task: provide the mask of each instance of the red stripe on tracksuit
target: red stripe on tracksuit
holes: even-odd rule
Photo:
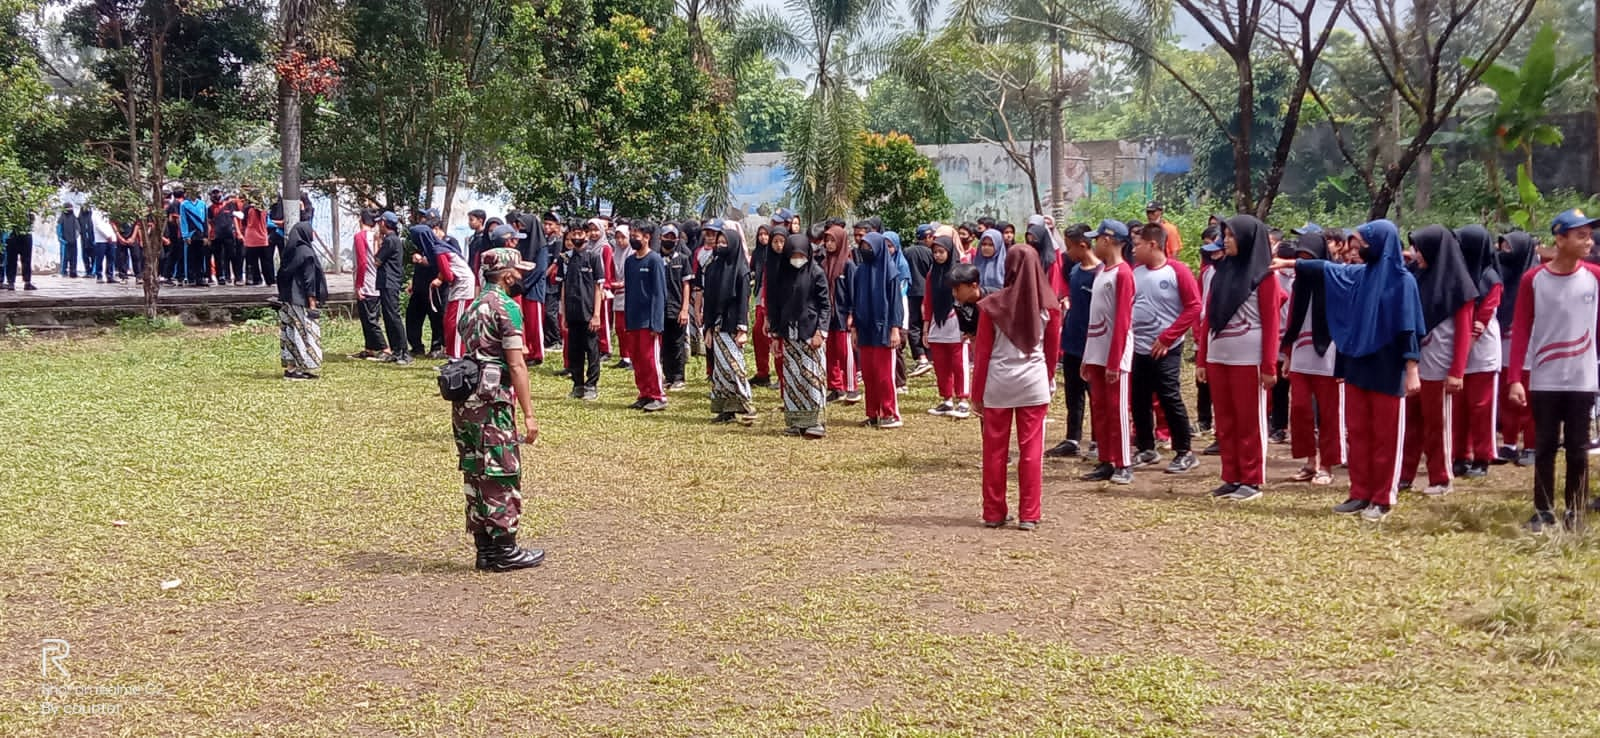
[[[1131,465],[1130,430],[1130,375],[1124,371],[1114,384],[1107,381],[1107,369],[1101,365],[1085,364],[1083,368],[1089,379],[1092,431],[1097,447],[1099,461],[1120,468]]]
[[[1290,383],[1290,432],[1292,457],[1307,460],[1307,465],[1324,470],[1345,462],[1344,383],[1333,377],[1291,372],[1288,379]]]
[[[1498,372],[1476,372],[1463,375],[1463,390],[1453,398],[1453,449],[1456,457],[1474,462],[1488,463],[1495,458],[1494,442],[1496,425]]]
[[[764,288],[761,300],[756,306],[754,312],[753,331],[751,335],[754,350],[756,377],[771,377],[774,341],[767,335],[767,312],[764,302]]]
[[[1401,469],[1400,462],[1406,427],[1406,414],[1402,412],[1403,398],[1369,391],[1356,386],[1346,384],[1346,421],[1348,425],[1350,498],[1382,505],[1394,505]]]
[[[658,400],[666,400],[659,360],[659,335],[647,329],[631,330],[625,329],[621,336],[622,349],[630,359],[633,366],[634,379],[639,399]]]
[[[463,300],[452,300],[445,303],[443,314],[443,323],[447,356],[451,358],[459,358],[463,356],[464,341],[461,337],[459,327],[463,316],[470,302]]]
[[[928,346],[929,354],[934,368],[940,399],[969,399],[969,364],[967,360],[966,343],[944,343],[930,342]]]
[[[1443,380],[1422,380],[1419,396],[1407,398],[1403,455],[1401,462],[1401,479],[1411,480],[1414,476],[1421,457],[1426,454],[1429,485],[1447,485],[1452,481],[1451,398],[1446,394]]]
[[[523,329],[526,356],[531,360],[540,362],[544,361],[544,343],[543,334],[544,304],[540,301],[524,298],[521,301],[524,322]]]
[[[868,418],[891,419],[899,419],[894,370],[895,350],[882,346],[863,346],[859,347],[863,388],[865,395],[865,413]]]
[[[1007,479],[1011,426],[1015,417],[1019,450],[1018,473],[1018,518],[1024,522],[1035,522],[1041,519],[1043,441],[1044,422],[1049,410],[1048,404],[1014,408],[984,408],[982,428],[982,505],[983,519],[988,522],[1003,522],[1007,516]]]
[[[855,358],[849,331],[838,330],[827,334],[825,363],[829,390],[841,392],[850,392],[856,390],[856,373]]]
[[[1510,401],[1508,396],[1509,382],[1505,372],[1501,372],[1499,376],[1498,400],[1499,428],[1502,444],[1517,448],[1533,449],[1535,445],[1534,438],[1534,425],[1531,412],[1527,405],[1518,405]]]
[[[1221,478],[1224,482],[1260,486],[1265,482],[1265,452],[1267,440],[1266,395],[1261,382],[1262,369],[1256,365],[1240,366],[1211,363],[1207,366],[1207,378],[1212,396],[1215,433],[1221,452]]]

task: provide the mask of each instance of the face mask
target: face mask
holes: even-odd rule
[[[804,257],[795,257],[788,260],[791,266],[796,269],[803,268],[808,263],[808,259]]]
[[[662,250],[668,252],[675,250],[678,242],[674,239],[662,239],[661,244]]]
[[[1377,264],[1381,255],[1379,251],[1371,246],[1365,244],[1359,248],[1359,255],[1364,264]]]
[[[522,282],[519,280],[507,286],[506,290],[508,295],[514,298],[520,298],[524,293],[524,288]]]
[[[872,249],[868,247],[863,246],[858,248],[858,253],[862,261],[867,262],[873,261],[875,257]]]

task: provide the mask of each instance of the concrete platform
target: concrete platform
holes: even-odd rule
[[[99,284],[92,278],[68,278],[55,275],[35,275],[36,291],[24,291],[20,282],[15,291],[0,290],[0,326],[16,325],[35,330],[81,327],[114,323],[120,317],[143,315],[144,299],[141,285],[130,279],[126,284]],[[186,323],[231,322],[252,308],[270,307],[269,299],[276,296],[276,288],[267,286],[225,286],[191,287],[163,285],[157,298],[160,314],[174,316]],[[347,310],[353,303],[353,276],[348,273],[327,275],[330,308]]]

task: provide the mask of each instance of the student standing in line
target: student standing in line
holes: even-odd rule
[[[1502,358],[1508,362],[1511,354],[1511,341],[1517,300],[1522,277],[1540,264],[1533,236],[1524,231],[1518,230],[1504,234],[1499,240],[1497,254],[1502,276],[1503,297],[1495,318],[1500,331]],[[1509,366],[1500,376],[1499,399],[1497,406],[1499,412],[1501,445],[1498,456],[1502,462],[1515,462],[1517,466],[1526,467],[1533,466],[1535,459],[1534,425],[1528,407],[1509,402]]]
[[[618,362],[612,366],[618,369],[631,369],[633,365],[629,343],[623,339],[626,331],[626,313],[625,309],[626,295],[623,270],[632,253],[632,225],[619,224],[611,232],[611,257],[607,288],[609,309],[606,313],[608,321],[608,331],[614,329],[616,338],[612,346],[618,356]]]
[[[243,253],[247,284],[253,286],[264,284],[275,285],[276,276],[270,237],[267,226],[267,213],[256,202],[246,201],[242,198],[244,215],[241,231],[242,235]]]
[[[1170,474],[1186,473],[1199,465],[1192,452],[1191,431],[1181,389],[1183,338],[1200,319],[1201,306],[1199,285],[1185,264],[1169,257],[1166,243],[1167,231],[1158,223],[1149,223],[1143,226],[1135,243],[1135,258],[1139,263],[1133,270],[1135,293],[1133,305],[1133,356],[1130,376],[1132,396],[1131,410],[1138,452],[1133,461],[1137,467],[1157,464],[1161,457],[1155,449],[1155,434],[1152,399],[1159,403],[1162,415],[1168,420],[1174,457],[1165,471]]]
[[[32,291],[37,289],[32,280],[32,256],[34,241],[32,232],[33,218],[32,214],[25,214],[23,220],[7,232],[0,232],[0,241],[3,241],[4,265],[2,270],[4,279],[0,286],[7,290],[15,290],[17,278],[21,276],[24,291]]]
[[[1090,388],[1081,373],[1095,280],[1102,267],[1086,234],[1091,230],[1087,224],[1074,224],[1065,233],[1065,255],[1072,265],[1066,277],[1067,291],[1064,296],[1067,306],[1061,336],[1061,372],[1067,410],[1066,434],[1063,441],[1045,452],[1046,457],[1059,458],[1077,457],[1081,451],[1083,416]]]
[[[755,412],[749,383],[746,376],[743,347],[749,336],[748,316],[751,284],[748,260],[740,238],[737,242],[726,232],[729,227],[720,219],[713,219],[703,226],[702,235],[713,252],[702,273],[703,297],[702,322],[712,375],[711,411],[715,414],[713,423],[741,422],[748,424],[755,420]]]
[[[980,300],[975,344],[974,404],[982,419],[982,454],[983,522],[989,528],[1003,527],[1008,520],[1006,485],[1011,428],[1015,418],[1018,450],[1018,528],[1033,531],[1041,520],[1043,433],[1051,397],[1051,379],[1058,356],[1062,318],[1057,297],[1049,286],[1035,249],[1021,246],[1007,253],[1005,288]]]
[[[1215,275],[1215,265],[1224,257],[1220,221],[1212,215],[1216,224],[1208,225],[1203,232],[1200,259],[1201,266],[1199,277],[1202,301],[1202,316],[1193,333],[1197,346],[1204,332],[1208,330],[1205,318],[1205,310],[1212,280]],[[1199,365],[1196,360],[1196,380],[1197,428],[1205,434],[1213,431],[1213,409],[1209,384],[1203,378],[1204,373],[1198,371]],[[1203,455],[1218,455],[1221,451],[1215,440],[1203,451]]]
[[[980,270],[980,285],[986,295],[999,291],[1004,285],[1004,267],[1006,256],[1006,247],[1003,236],[999,230],[991,229],[983,232],[978,247],[972,255],[971,264]]]
[[[1130,383],[1128,377],[1132,365],[1133,343],[1130,339],[1136,290],[1132,269],[1123,259],[1123,247],[1128,235],[1125,225],[1116,220],[1103,220],[1096,230],[1086,235],[1093,239],[1095,255],[1104,264],[1094,280],[1080,376],[1089,385],[1091,421],[1100,464],[1082,477],[1086,481],[1107,481],[1124,485],[1132,483],[1130,436]]]
[[[439,216],[435,210],[416,210],[406,241],[411,250],[409,257],[412,267],[411,290],[405,313],[406,336],[411,356],[423,355],[435,358],[442,357],[444,343],[443,316],[438,293],[429,286],[438,277],[437,254],[431,245],[434,241],[430,223]],[[422,342],[425,324],[432,334],[428,343]]]
[[[535,269],[523,275],[520,300],[523,308],[523,317],[526,322],[524,332],[528,345],[525,354],[527,364],[534,367],[541,366],[545,359],[545,345],[542,339],[548,282],[548,249],[544,241],[545,232],[542,228],[540,219],[531,213],[522,213],[514,225],[519,232],[520,239],[517,247],[524,261],[535,265]]]
[[[824,330],[829,312],[827,275],[810,257],[810,238],[804,234],[794,233],[785,239],[780,266],[770,274],[766,283],[768,308],[767,315],[773,340],[781,345],[782,359],[776,366],[783,374],[781,384],[787,435],[816,439],[826,436],[824,420],[826,382],[824,360]]]
[[[317,380],[323,355],[321,338],[319,306],[325,304],[328,298],[324,272],[313,245],[314,234],[309,223],[301,222],[292,229],[287,240],[282,272],[278,284],[280,331],[280,358],[286,380]]]
[[[381,216],[379,223],[382,242],[374,258],[377,264],[376,281],[389,352],[380,357],[382,361],[395,363],[404,366],[414,362],[407,350],[407,339],[405,326],[401,319],[399,303],[403,288],[404,270],[402,258],[405,249],[404,242],[399,234],[400,220],[396,213],[385,211]],[[423,294],[412,299],[427,299]]]
[[[855,345],[849,326],[851,303],[857,267],[842,224],[832,224],[826,227],[823,266],[830,292],[830,305],[825,363],[828,376],[828,402],[858,403],[861,398],[856,383]]]
[[[1510,362],[1508,366],[1510,402],[1530,407],[1536,427],[1536,453],[1534,479],[1534,515],[1526,525],[1531,532],[1540,533],[1556,524],[1554,512],[1554,466],[1557,447],[1565,450],[1564,524],[1568,530],[1580,532],[1588,482],[1589,413],[1600,385],[1597,381],[1596,331],[1600,326],[1600,267],[1585,261],[1593,247],[1592,228],[1600,222],[1575,209],[1560,213],[1550,227],[1555,241],[1555,259],[1529,271],[1522,277],[1517,296]]]
[[[59,276],[78,279],[78,263],[80,230],[78,218],[71,205],[66,204],[57,220],[56,231],[60,247]],[[182,193],[180,189],[176,194],[181,198]]]
[[[1227,220],[1224,232],[1224,259],[1216,265],[1206,311],[1207,328],[1200,337],[1197,362],[1211,388],[1222,467],[1222,484],[1211,492],[1212,496],[1241,502],[1260,498],[1265,471],[1267,437],[1266,394],[1276,382],[1279,332],[1280,281],[1270,272],[1273,256],[1266,225],[1251,215],[1239,215]]]
[[[1274,261],[1273,269],[1295,269],[1298,289],[1323,292],[1330,337],[1344,360],[1346,392],[1345,416],[1348,429],[1349,498],[1332,509],[1339,514],[1359,514],[1366,520],[1376,522],[1386,517],[1396,500],[1406,420],[1402,399],[1421,392],[1419,371],[1420,337],[1426,334],[1416,280],[1404,266],[1399,232],[1391,221],[1379,220],[1360,225],[1349,238],[1350,257],[1360,263],[1343,264],[1311,259]]]
[[[91,213],[90,221],[95,245],[93,267],[97,283],[118,283],[115,273],[116,244],[119,240],[116,225],[103,211],[97,210]]]
[[[1309,289],[1293,290],[1287,330],[1279,351],[1288,358],[1283,363],[1290,388],[1291,455],[1306,462],[1291,481],[1323,485],[1332,484],[1332,468],[1344,463],[1346,438],[1343,412],[1345,401],[1339,356],[1327,324],[1326,291]],[[1329,253],[1324,236],[1319,231],[1302,234],[1297,243],[1297,258],[1327,260]]]
[[[862,381],[866,394],[865,426],[886,429],[902,427],[895,385],[895,356],[906,329],[906,306],[900,270],[883,234],[869,231],[857,243],[856,256],[859,261],[850,302],[850,330],[860,356]]]
[[[562,277],[561,323],[567,327],[568,343],[564,356],[574,386],[568,397],[591,402],[598,400],[598,382],[600,375],[601,335],[605,328],[604,314],[606,310],[604,291],[608,267],[601,250],[593,247],[603,229],[603,221],[591,219],[585,227],[586,242],[583,246],[572,251],[568,257]]]
[[[933,263],[925,280],[924,296],[920,304],[924,328],[921,336],[927,342],[926,353],[931,359],[941,402],[928,412],[933,415],[964,419],[970,416],[968,381],[969,364],[966,342],[956,317],[956,301],[952,287],[948,283],[948,274],[959,263],[953,238],[940,236],[933,239],[932,256]]]
[[[902,331],[901,345],[893,351],[894,379],[895,391],[897,395],[906,393],[909,373],[903,350],[909,333],[910,316],[912,312],[910,299],[908,295],[909,284],[912,280],[912,272],[904,254],[901,238],[897,232],[882,229],[879,219],[873,218],[877,229],[884,237],[893,261],[899,287],[901,300],[906,306],[906,329]]]
[[[379,264],[376,257],[381,239],[377,230],[377,214],[369,208],[358,213],[360,228],[353,238],[353,246],[355,265],[354,282],[359,320],[362,327],[364,349],[349,358],[380,361],[389,353],[390,349],[385,339],[381,324],[382,306],[382,296],[378,286],[377,276]]]
[[[1456,395],[1453,411],[1453,447],[1456,459],[1454,473],[1467,478],[1480,478],[1487,475],[1489,465],[1495,459],[1496,397],[1501,360],[1501,337],[1496,316],[1504,292],[1495,252],[1494,239],[1486,228],[1478,225],[1468,225],[1455,232],[1468,270],[1477,285],[1478,296],[1473,307],[1472,342],[1468,354],[1462,390]]]
[[[615,280],[615,263],[613,247],[605,237],[607,222],[600,218],[592,218],[585,223],[583,231],[583,250],[599,258],[604,271],[600,283],[603,293]],[[610,338],[610,321],[612,317],[609,300],[603,300],[597,309],[602,325],[598,332],[598,347],[602,358],[610,356],[612,348]]]
[[[666,302],[669,286],[665,264],[660,254],[651,250],[649,236],[641,232],[630,235],[632,251],[624,263],[624,312],[622,324],[625,352],[631,358],[635,384],[638,395],[631,407],[648,412],[657,412],[667,408],[666,393],[659,356],[661,336],[665,329]]]
[[[930,225],[918,225],[913,242],[903,249],[903,257],[910,271],[907,292],[908,305],[919,306],[908,314],[908,340],[904,342],[909,350],[913,363],[907,371],[908,378],[915,378],[935,370],[928,354],[929,347],[924,339],[926,322],[920,307],[924,301],[929,276],[934,264],[932,246],[935,229]],[[899,359],[903,365],[905,361],[903,356]]]
[[[1409,234],[1418,262],[1417,278],[1426,331],[1420,347],[1419,372],[1422,383],[1419,396],[1407,400],[1406,436],[1399,489],[1410,489],[1420,456],[1426,453],[1429,484],[1423,494],[1438,496],[1452,492],[1453,449],[1450,437],[1453,429],[1451,414],[1452,396],[1460,392],[1472,339],[1472,322],[1477,290],[1473,276],[1469,273],[1454,234],[1444,226],[1432,225]]]
[[[754,387],[773,387],[771,368],[772,354],[772,344],[768,327],[768,311],[766,297],[766,282],[775,268],[783,250],[786,237],[787,212],[781,210],[771,215],[771,223],[758,225],[755,234],[755,244],[750,256],[753,287],[756,303],[754,310],[752,342],[755,362],[755,375],[749,382]],[[774,231],[780,232],[775,238]]]
[[[446,234],[441,220],[435,220],[431,228],[435,241],[438,275],[429,286],[442,294],[447,358],[459,358],[463,355],[465,340],[459,329],[467,308],[476,297],[478,291],[473,271],[470,267],[466,250],[458,240]]]
[[[666,277],[666,294],[664,302],[663,325],[660,348],[663,379],[668,392],[685,390],[685,369],[688,353],[686,335],[690,328],[689,303],[693,272],[689,255],[681,245],[681,233],[676,225],[668,223],[661,227],[660,242]]]
[[[562,327],[558,318],[560,312],[559,275],[560,269],[557,263],[566,246],[565,230],[560,219],[554,212],[546,211],[541,218],[541,226],[545,247],[543,276],[544,282],[544,305],[541,309],[543,323],[539,341],[542,346],[541,359],[543,354],[562,351],[563,342]]]

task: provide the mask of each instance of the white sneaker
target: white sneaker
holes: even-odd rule
[[[936,416],[947,416],[953,413],[955,408],[949,401],[942,401],[940,404],[928,410],[928,414]]]
[[[971,417],[971,408],[969,403],[965,401],[961,401],[956,404],[955,409],[948,414],[948,417],[959,419],[965,419]]]
[[[1362,510],[1360,514],[1363,520],[1371,522],[1377,522],[1381,521],[1388,515],[1389,511],[1386,506],[1378,505],[1369,505],[1369,506]]]
[[[920,361],[909,371],[907,376],[911,378],[920,377],[934,370],[934,366],[927,360],[925,359]]]
[[[1424,495],[1432,497],[1440,497],[1448,494],[1453,491],[1452,486],[1448,484],[1442,485],[1430,485],[1422,491]]]
[[[880,419],[876,426],[878,429],[895,429],[903,426],[903,421],[898,418],[890,418],[886,419]]]

